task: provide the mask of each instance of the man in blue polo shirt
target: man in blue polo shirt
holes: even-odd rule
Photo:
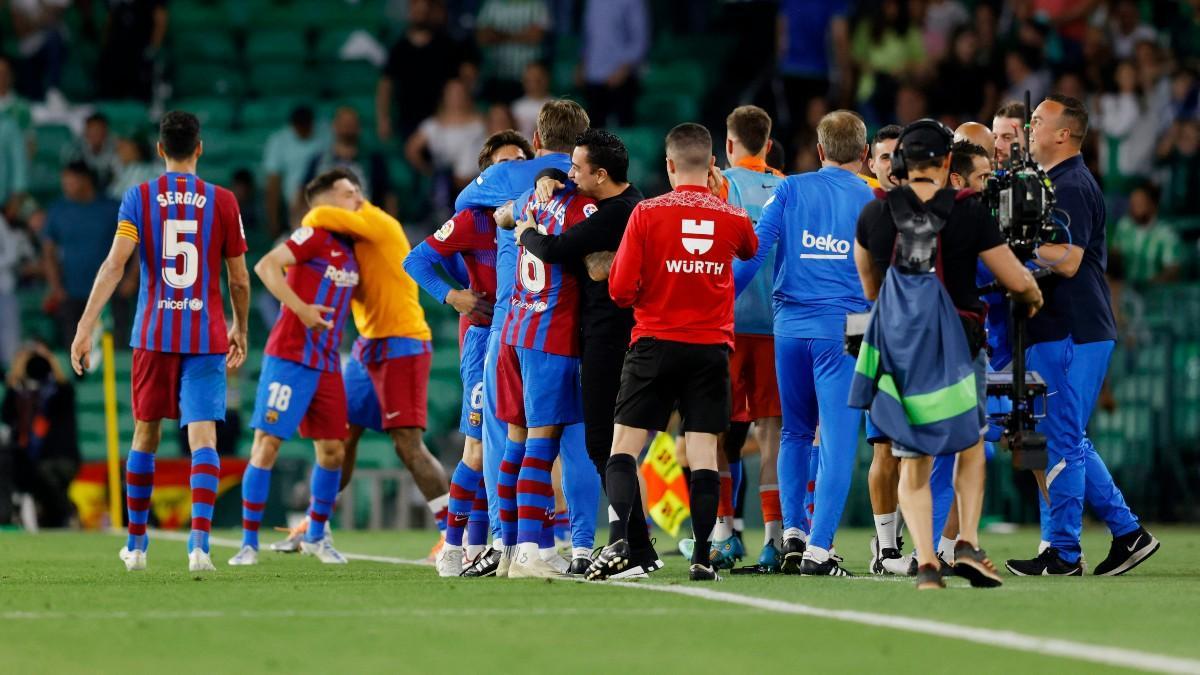
[[[1052,94],[1032,114],[1030,148],[1033,158],[1047,171],[1056,191],[1057,205],[1068,217],[1069,242],[1040,246],[1036,263],[1055,272],[1044,286],[1046,305],[1028,324],[1027,368],[1041,374],[1048,386],[1046,415],[1037,428],[1048,437],[1046,480],[1050,497],[1048,525],[1042,536],[1050,543],[1034,560],[1008,560],[1007,567],[1012,574],[1082,576],[1080,535],[1084,500],[1106,522],[1114,538],[1108,557],[1093,570],[1096,575],[1118,575],[1128,571],[1157,551],[1160,543],[1138,523],[1085,431],[1103,382],[1116,337],[1110,293],[1104,277],[1107,260],[1105,204],[1101,190],[1083,162],[1080,149],[1088,128],[1088,114],[1080,100]]]

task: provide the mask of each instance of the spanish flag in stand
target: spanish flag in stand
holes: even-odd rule
[[[674,437],[666,433],[657,433],[641,466],[641,470],[646,489],[646,497],[649,515],[658,526],[673,537],[677,536],[682,523],[690,517],[688,490],[683,471],[676,460],[676,447]]]

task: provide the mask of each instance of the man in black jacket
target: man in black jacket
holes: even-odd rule
[[[581,378],[587,451],[603,480],[612,443],[615,402],[620,384],[620,376],[634,321],[631,310],[618,308],[609,295],[608,272],[634,206],[644,198],[639,190],[627,181],[628,153],[619,137],[603,130],[590,128],[577,139],[569,176],[548,172],[539,178],[537,189],[538,201],[544,201],[568,179],[575,183],[580,193],[596,200],[596,211],[583,222],[556,236],[543,234],[530,224],[517,224],[516,237],[520,244],[547,264],[564,264],[580,278],[582,291],[581,316]],[[632,568],[648,573],[661,567],[645,527],[630,527],[629,537],[633,558]],[[645,523],[642,506],[638,502],[630,519],[631,523]],[[572,562],[572,572],[577,564],[586,567],[586,559]]]

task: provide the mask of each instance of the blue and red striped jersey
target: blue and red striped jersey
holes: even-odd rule
[[[579,285],[576,277],[561,264],[547,264],[520,245],[515,284],[510,306],[502,331],[502,342],[506,344],[566,356],[577,356],[579,352]],[[527,202],[522,209],[535,220],[538,231],[550,235],[560,235],[595,212],[595,201],[581,195],[572,187],[556,193],[548,203]]]
[[[224,353],[228,349],[227,332],[221,288],[221,268],[225,259],[243,255],[247,249],[236,198],[229,190],[201,180],[197,175],[169,172],[156,179],[131,188],[125,193],[118,216],[118,235],[132,239],[139,244],[140,270],[140,289],[130,345],[134,348],[163,352],[194,354]]]
[[[426,238],[425,243],[445,257],[461,254],[467,269],[471,290],[484,293],[486,302],[490,304],[495,302],[497,284],[496,261],[497,253],[496,232],[497,228],[492,209],[473,207],[460,211],[433,234]],[[474,325],[491,326],[490,318],[486,320],[479,320]]]
[[[332,314],[325,317],[334,325],[330,330],[317,331],[307,328],[295,313],[286,306],[281,307],[280,315],[271,331],[265,350],[266,354],[327,372],[340,372],[339,349],[349,311],[351,297],[360,278],[358,265],[354,255],[353,242],[324,230],[302,227],[295,231],[285,243],[297,260],[287,271],[287,283],[303,302],[334,308]]]

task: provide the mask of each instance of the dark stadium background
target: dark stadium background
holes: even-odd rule
[[[1109,272],[1122,335],[1090,434],[1134,509],[1150,520],[1195,519],[1200,476],[1200,249],[1200,78],[1200,1],[1024,0],[1014,2],[897,0],[852,2],[845,18],[813,22],[816,1],[645,0],[649,45],[633,76],[639,85],[611,96],[632,102],[629,119],[594,123],[619,133],[631,152],[631,178],[648,196],[666,190],[661,148],[664,131],[681,121],[702,121],[722,140],[724,115],[738,103],[756,102],[772,113],[788,172],[815,170],[815,123],[830,107],[854,107],[872,128],[932,115],[954,125],[973,118],[989,125],[994,108],[1023,89],[1059,90],[1085,98],[1094,119],[1084,155],[1106,190],[1113,248]],[[21,340],[42,339],[61,355],[67,342],[47,307],[39,247],[48,210],[61,198],[60,170],[77,152],[86,116],[103,113],[111,136],[152,149],[157,114],[178,107],[198,114],[203,124],[202,177],[224,185],[239,184],[252,262],[278,237],[265,213],[264,149],[297,107],[312,106],[316,133],[325,133],[338,107],[358,111],[363,156],[376,153],[397,213],[414,244],[445,220],[454,179],[444,171],[426,172],[407,158],[404,110],[420,92],[397,92],[391,138],[380,139],[375,100],[381,69],[392,46],[406,36],[406,0],[195,0],[179,1],[45,2],[45,14],[31,16],[14,1],[0,9],[0,47],[14,77],[16,93],[0,91],[0,193],[11,236],[33,254],[13,263]],[[500,74],[513,68],[488,42],[481,18],[497,0],[446,0],[444,27],[474,106],[485,123],[500,124],[523,85]],[[546,62],[551,94],[598,104],[576,78],[588,30],[584,0],[498,0],[532,6],[550,22],[521,57]],[[448,465],[461,449],[456,315],[421,294],[436,340],[428,442]],[[1037,515],[1024,477],[1015,480],[1004,453],[990,467],[987,515],[1028,522]],[[103,396],[98,373],[76,382],[79,449],[85,462],[104,459]],[[830,40],[826,72],[806,71],[777,50],[778,17],[790,20],[796,37],[820,40],[844,30],[845,41]],[[270,307],[253,311],[251,360],[241,375],[241,419],[248,420]],[[127,315],[116,309],[122,449],[129,440]],[[1140,227],[1127,218],[1131,194],[1149,183],[1159,201],[1157,220]],[[398,463],[385,437],[369,434],[359,454],[360,466],[393,467]],[[864,479],[869,455],[864,445],[847,516],[855,524],[870,522]],[[295,441],[284,446],[298,481],[312,451]],[[147,159],[110,166],[118,176],[154,170],[157,162]],[[251,437],[243,425],[235,450],[245,457]],[[439,63],[412,62],[405,71],[433,72]],[[256,286],[256,308],[268,296]],[[872,58],[886,48],[898,58]],[[283,227],[298,214],[279,214]],[[178,453],[168,440],[161,454]],[[960,39],[966,59],[954,57]]]

